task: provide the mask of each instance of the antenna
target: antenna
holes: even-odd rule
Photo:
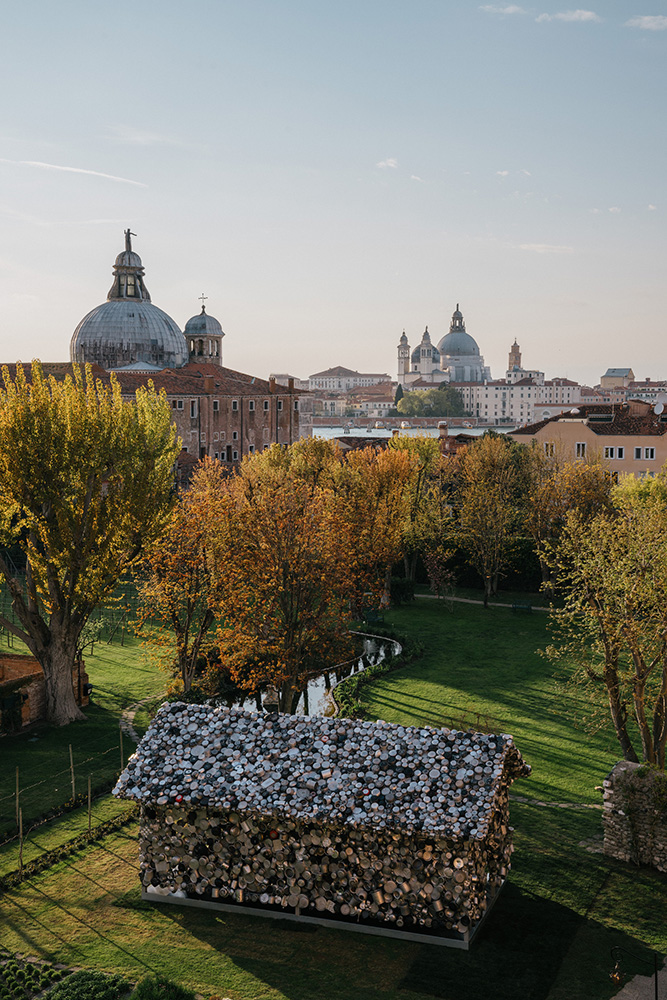
[[[661,402],[659,402],[654,405],[653,410],[654,414],[657,416],[663,413],[664,409],[664,404]]]

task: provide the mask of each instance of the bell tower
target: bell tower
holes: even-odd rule
[[[520,348],[515,338],[515,340],[509,352],[508,367],[509,370],[518,369],[522,368]]]
[[[404,330],[398,344],[398,381],[400,385],[405,385],[405,378],[410,369],[410,349],[407,337]]]

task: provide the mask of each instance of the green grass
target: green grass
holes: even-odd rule
[[[140,899],[136,829],[127,828],[76,854],[3,897],[1,940],[9,949],[75,965],[123,974],[132,980],[157,970],[208,997],[213,993],[239,1000],[424,1000],[432,996],[450,1000],[607,1000],[619,991],[609,980],[611,946],[619,945],[648,960],[651,948],[667,952],[667,878],[654,871],[623,865],[585,848],[601,831],[600,812],[584,806],[601,801],[594,788],[619,755],[610,728],[592,738],[571,723],[570,716],[583,710],[574,693],[557,695],[552,667],[534,651],[546,641],[546,615],[513,615],[510,611],[457,604],[451,614],[434,601],[419,598],[415,604],[387,615],[389,625],[419,638],[426,648],[424,658],[386,676],[363,691],[372,716],[408,723],[492,722],[511,734],[533,769],[532,776],[515,784],[512,791],[532,801],[511,803],[516,848],[511,876],[474,948],[469,953],[355,934],[331,928],[308,928],[251,917],[144,903]],[[630,974],[647,972],[639,960],[624,957],[624,966]],[[558,802],[580,803],[577,809],[559,809]],[[537,800],[555,804],[538,807]]]
[[[419,639],[427,649],[421,660],[389,674],[363,689],[363,703],[371,717],[394,722],[487,729],[511,734],[525,759],[533,766],[533,775],[514,784],[515,793],[552,802],[601,803],[601,795],[594,790],[619,758],[619,749],[610,724],[593,738],[572,722],[585,708],[574,692],[556,692],[556,681],[566,678],[536,651],[548,643],[546,614],[520,615],[502,607],[485,610],[476,605],[456,604],[451,612],[437,602],[421,597],[410,606],[393,610],[386,620],[398,630]]]
[[[124,644],[96,643],[93,655],[86,655],[86,666],[93,688],[92,702],[85,710],[86,720],[63,727],[40,726],[2,738],[2,771],[0,775],[0,839],[15,830],[15,794],[16,768],[19,767],[20,799],[26,830],[42,815],[66,802],[72,795],[69,749],[71,743],[77,796],[87,794],[89,774],[93,789],[100,789],[112,782],[121,770],[119,719],[124,708],[147,697],[155,703],[166,687],[167,676],[151,663],[135,638],[126,638]],[[123,741],[123,759],[125,763],[135,746],[126,736]]]

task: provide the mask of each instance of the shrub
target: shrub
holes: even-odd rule
[[[146,977],[138,983],[131,995],[130,1000],[195,1000],[195,994],[191,991],[160,975],[152,977]]]
[[[72,974],[63,982],[55,986],[48,994],[48,1000],[121,1000],[129,989],[131,984],[121,976],[117,975],[108,976],[98,972],[81,971]]]

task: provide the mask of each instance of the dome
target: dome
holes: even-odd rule
[[[225,335],[220,323],[216,318],[206,313],[204,304],[200,313],[188,320],[184,328],[184,334],[186,338],[192,336],[211,336],[224,337]]]
[[[70,347],[71,361],[79,363],[95,362],[108,369],[141,363],[162,368],[175,368],[187,364],[188,354],[185,338],[173,319],[153,304],[143,279],[144,270],[140,256],[132,250],[130,229],[125,231],[125,250],[118,255],[113,268],[114,280],[105,302],[92,310],[80,321],[73,334]]]
[[[473,356],[479,358],[480,352],[477,343],[466,331],[463,316],[457,303],[456,309],[452,316],[449,333],[439,341],[438,348],[442,356],[449,357]]]
[[[440,352],[431,342],[428,327],[426,327],[420,344],[412,351],[411,357],[411,361],[414,365],[420,363],[422,356],[422,350],[427,352],[425,356],[430,357],[434,364],[440,364]]]
[[[188,363],[188,354],[185,340],[175,321],[163,311],[148,301],[112,300],[104,303],[91,310],[79,323],[73,334],[70,351],[72,361],[80,363],[95,362],[107,369],[121,367],[140,362],[165,368],[176,368]]]

